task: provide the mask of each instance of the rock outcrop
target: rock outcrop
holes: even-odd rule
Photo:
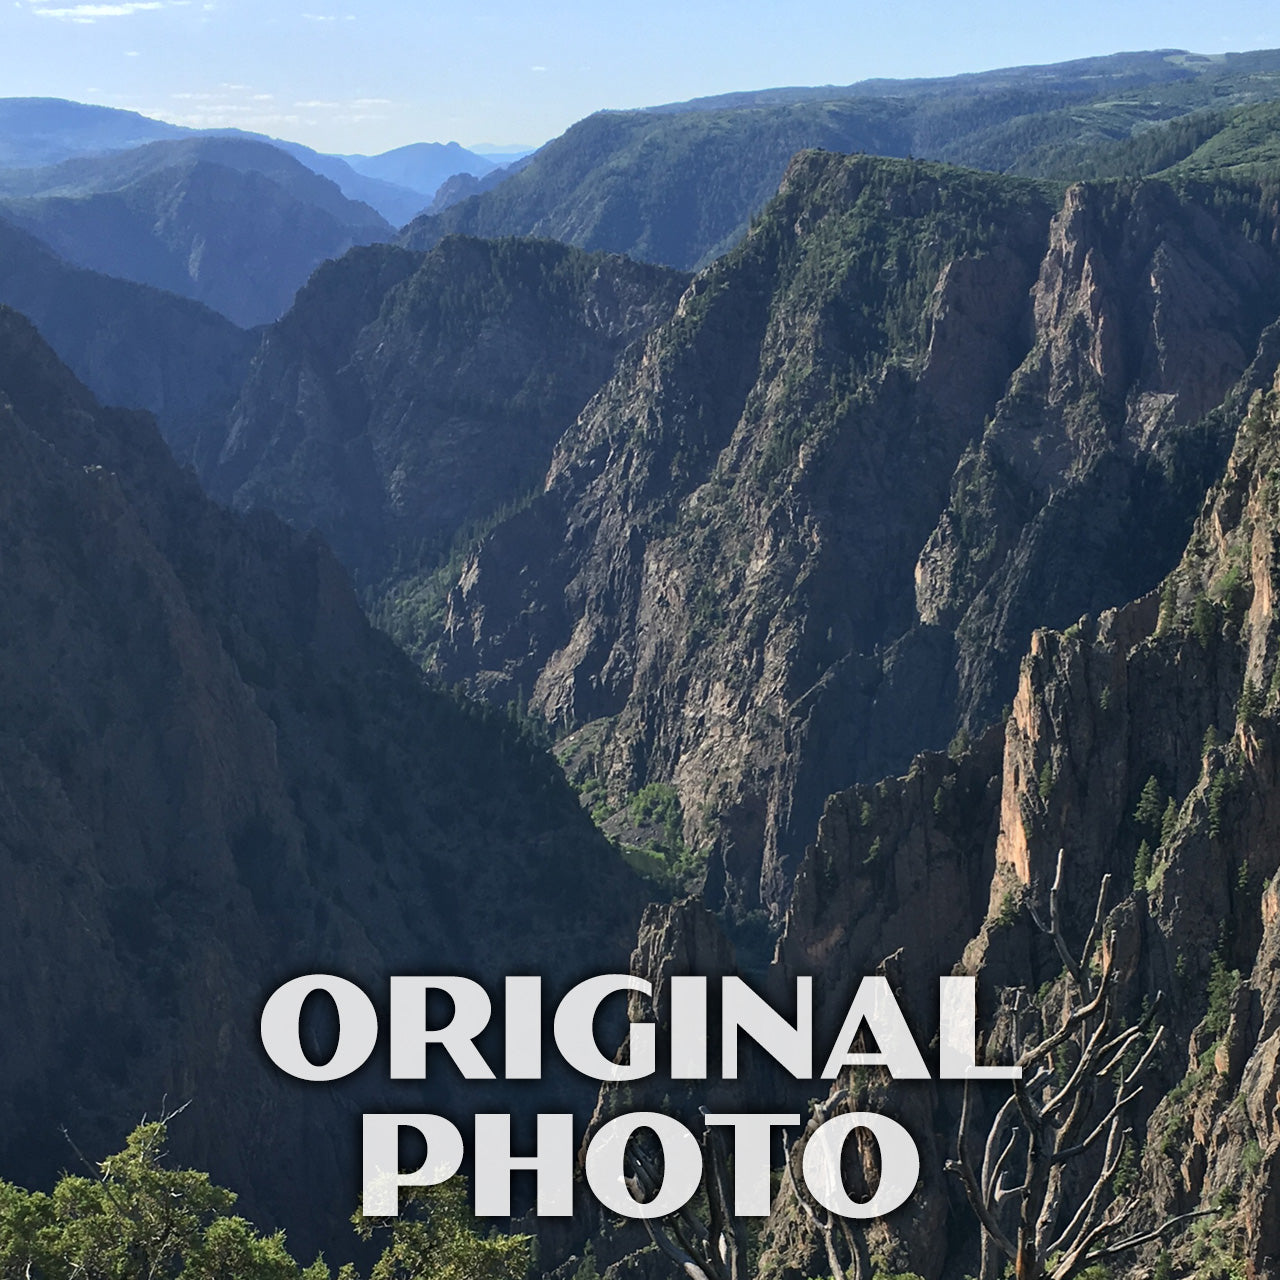
[[[1136,1117],[1129,1181],[1139,1194],[1134,1229],[1150,1228],[1173,1215],[1204,1210],[1205,1220],[1118,1262],[1148,1276],[1163,1254],[1173,1274],[1209,1274],[1231,1262],[1258,1277],[1272,1274],[1280,1249],[1275,1182],[1280,1136],[1276,1124],[1278,879],[1280,875],[1280,771],[1276,769],[1279,632],[1274,614],[1278,577],[1276,477],[1280,472],[1280,380],[1272,381],[1280,349],[1274,329],[1239,390],[1236,442],[1224,476],[1207,498],[1181,562],[1159,591],[1062,632],[1036,632],[1005,727],[953,760],[921,756],[905,778],[833,796],[799,871],[777,958],[782,974],[815,973],[824,981],[872,969],[892,952],[904,1007],[925,1006],[938,973],[976,972],[994,1045],[1005,1044],[1008,1009],[1048,1007],[1062,962],[1025,907],[1047,919],[1047,894],[1062,849],[1064,933],[1077,943],[1085,937],[1102,877],[1110,876],[1107,936],[1119,977],[1119,1000],[1132,1016],[1160,998],[1164,1037]],[[910,1223],[888,1227],[896,1257],[928,1277],[962,1275],[976,1257],[976,1225],[953,1187],[949,1210],[952,1251],[944,1263]],[[922,1129],[928,1140],[956,1131],[956,1102],[941,1095]],[[919,1195],[932,1204],[947,1196],[940,1158],[923,1164]],[[785,1239],[789,1212],[784,1203],[771,1230]],[[784,1274],[788,1260],[775,1252],[771,1274]]]
[[[208,432],[198,451],[197,466],[211,493],[239,508],[265,506],[301,529],[318,529],[364,585],[386,598],[390,627],[413,648],[425,643],[418,610],[429,610],[427,578],[458,538],[521,502],[544,475],[557,440],[608,375],[623,348],[668,316],[687,279],[673,272],[531,239],[484,242],[454,236],[427,255],[382,246],[356,250],[318,271],[287,316],[269,330],[225,430]]]
[[[710,895],[740,911],[784,908],[797,859],[829,792],[904,767],[916,751],[989,724],[1014,692],[1019,658],[1035,625],[1060,625],[1149,591],[1176,561],[1198,504],[1231,445],[1231,424],[1213,413],[1252,359],[1278,280],[1270,217],[1239,197],[1229,213],[1158,183],[1074,187],[1055,211],[1044,187],[919,164],[807,153],[796,160],[778,197],[739,248],[694,279],[672,319],[627,358],[557,447],[541,496],[490,533],[460,571],[436,660],[442,675],[502,701],[524,694],[531,708],[562,727],[606,726],[598,773],[616,799],[655,779],[674,784],[682,801],[686,844],[713,850]]]

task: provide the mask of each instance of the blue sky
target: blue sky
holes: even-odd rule
[[[1273,0],[1196,1],[994,0],[964,6],[917,0],[897,4],[803,0],[632,0],[628,3],[413,0],[0,0],[0,96],[60,96],[128,108],[188,125],[242,127],[294,139],[327,151],[371,153],[418,140],[539,144],[596,109],[635,107],[734,90],[786,84],[842,84],[873,76],[933,76],[1142,48],[1179,47],[1205,53],[1280,46],[1280,6]]]

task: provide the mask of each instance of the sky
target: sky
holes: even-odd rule
[[[557,0],[131,0],[0,0],[0,96],[49,96],[121,107],[189,126],[247,128],[337,153],[374,153],[416,141],[536,145],[597,109],[638,107],[731,91],[785,85],[845,84],[871,77],[936,76],[1139,49],[1180,48],[1207,54],[1280,46],[1280,6],[1273,0],[1053,0],[986,0],[966,5],[935,0],[788,0]]]

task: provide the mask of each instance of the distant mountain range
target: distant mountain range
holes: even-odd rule
[[[934,80],[864,82],[850,86],[745,92],[638,111],[597,113],[579,122],[537,152],[510,181],[417,220],[402,232],[402,243],[424,249],[451,231],[483,236],[521,234],[550,236],[585,248],[622,253],[681,269],[698,269],[730,249],[775,190],[793,154],[806,148],[932,159],[988,170],[1070,179],[1105,150],[1203,112],[1218,112],[1280,97],[1280,50],[1206,57],[1177,50],[1113,56]]]
[[[235,130],[195,131],[127,111],[54,99],[0,99],[0,217],[29,232],[69,263],[206,302],[242,327],[276,320],[315,266],[357,244],[389,239],[396,228],[433,204],[438,190],[451,179],[496,181],[505,173],[501,164],[451,143],[420,143],[372,156],[329,156],[298,144]]]
[[[429,205],[441,183],[455,174],[484,175],[519,156],[481,156],[453,143],[418,143],[378,155],[328,155],[297,143],[234,129],[198,130],[172,124],[133,112],[57,99],[0,98],[0,169],[46,167],[74,158],[124,150],[150,142],[193,137],[232,137],[267,143],[288,153],[313,171],[334,181],[346,197],[369,204],[393,225],[400,226]]]
[[[48,169],[0,175],[0,216],[33,234],[70,263],[178,293],[210,305],[244,327],[269,321],[286,309],[299,286],[319,263],[357,244],[388,238],[393,228],[370,207],[346,199],[334,184],[269,144],[234,138],[196,138],[154,142],[135,149],[68,161]]]

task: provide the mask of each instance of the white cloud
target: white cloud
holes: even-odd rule
[[[238,113],[220,109],[212,112],[175,115],[168,117],[172,122],[194,128],[219,128],[229,126],[267,133],[280,128],[297,125],[304,122],[304,118],[296,114],[260,114]]]
[[[91,23],[101,18],[123,17],[130,16],[139,12],[159,10],[166,6],[160,0],[128,0],[128,2],[111,4],[87,3],[64,6],[54,6],[43,0],[37,0],[30,7],[32,12],[40,16],[81,23]]]

